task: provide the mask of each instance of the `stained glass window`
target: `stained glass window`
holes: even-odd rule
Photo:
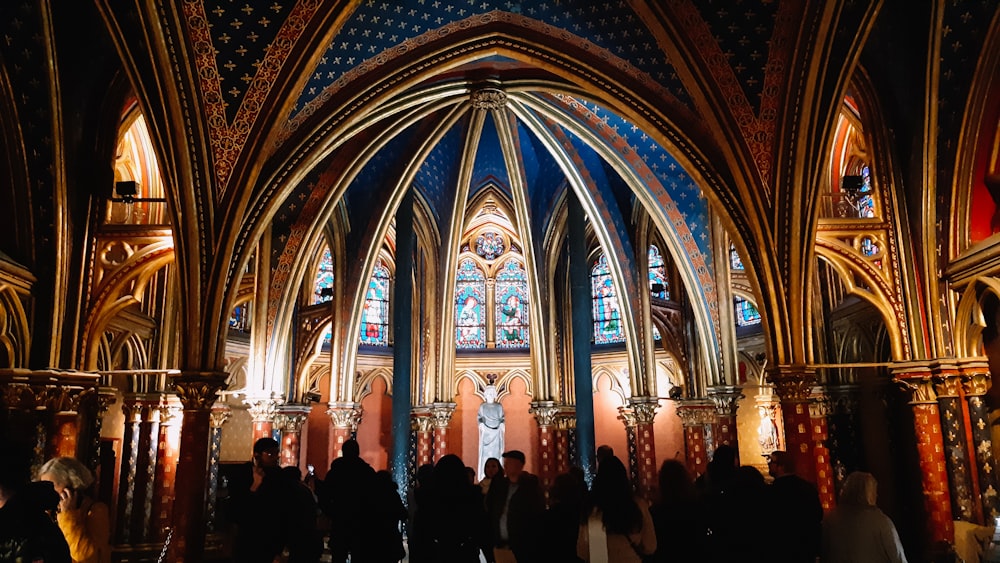
[[[745,267],[734,244],[730,244],[730,265],[732,271],[744,271]]]
[[[875,218],[875,207],[872,195],[872,187],[869,167],[867,165],[862,167],[861,174],[862,180],[862,184],[859,192],[860,196],[857,202],[858,216],[861,218]]]
[[[476,239],[476,253],[480,256],[488,260],[493,260],[502,254],[505,249],[505,242],[502,234],[495,232],[486,232],[479,235]]]
[[[496,275],[496,300],[495,307],[496,347],[501,348],[524,348],[529,346],[528,321],[528,304],[527,277],[524,268],[517,260],[509,259]]]
[[[871,236],[865,236],[860,241],[860,251],[867,257],[871,257],[877,255],[881,249],[877,242]]]
[[[380,260],[376,265],[369,283],[365,301],[360,332],[360,340],[362,344],[383,347],[388,346],[389,293],[390,289],[390,272],[384,263]]]
[[[594,344],[605,344],[620,343],[625,341],[618,302],[606,258],[603,253],[593,266],[591,275],[593,308],[594,334]]]
[[[755,325],[761,323],[761,316],[754,304],[747,300],[740,298],[734,299],[737,326],[742,327]]]
[[[466,258],[460,262],[456,280],[456,347],[467,349],[485,348],[486,342],[486,318],[484,305],[486,297],[485,282],[485,275],[473,260]]]
[[[654,245],[650,245],[648,252],[648,270],[649,282],[652,296],[657,298],[666,300],[670,298],[669,286],[666,279],[664,261],[659,249]],[[659,291],[655,291],[654,288],[663,288]]]
[[[251,328],[251,308],[249,303],[244,303],[233,308],[229,321],[229,329],[245,332],[249,332]]]
[[[334,273],[332,255],[329,247],[325,247],[320,259],[316,274],[314,279],[312,304],[333,300],[333,291]]]

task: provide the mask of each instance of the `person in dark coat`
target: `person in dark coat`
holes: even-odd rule
[[[525,454],[517,449],[502,453],[505,475],[495,477],[491,484],[487,499],[490,534],[490,542],[494,549],[492,558],[487,554],[488,560],[504,563],[513,559],[518,563],[532,563],[541,560],[538,551],[541,541],[540,534],[540,525],[545,508],[545,502],[538,478],[534,475],[525,471]]]
[[[270,563],[283,551],[287,537],[286,519],[283,508],[289,491],[278,464],[280,451],[278,442],[270,438],[260,438],[253,445],[253,459],[236,472],[230,482],[230,507],[232,511],[231,519],[237,527],[234,543],[234,559],[243,563]]]
[[[550,506],[543,515],[542,532],[544,539],[541,546],[542,560],[554,563],[578,563],[582,561],[576,554],[579,526],[584,508],[584,502],[587,492],[585,482],[575,474],[567,472],[559,475],[555,478],[550,494]]]
[[[59,503],[59,498],[49,482],[32,484],[30,480],[31,448],[8,440],[3,440],[0,444],[0,562],[41,561],[48,563],[71,563],[69,547],[59,528],[45,511],[50,510],[54,511]]]
[[[285,512],[288,524],[288,534],[287,545],[289,554],[288,563],[318,563],[322,555],[323,549],[323,539],[317,525],[318,505],[312,491],[302,480],[301,470],[295,466],[289,466],[281,469],[289,494],[285,501]]]
[[[369,464],[360,458],[360,448],[357,440],[349,439],[343,443],[340,457],[333,461],[324,481],[323,496],[320,500],[320,507],[331,519],[331,530],[329,546],[335,563],[344,563],[350,554],[355,563],[364,560],[368,553],[372,548],[370,513],[368,509],[374,489],[375,471]]]
[[[823,517],[823,511],[816,486],[795,474],[795,458],[787,452],[776,450],[769,457],[769,472],[775,478],[769,489],[769,504],[773,513],[771,531],[774,540],[772,553],[778,560],[790,563],[806,562],[813,563],[820,553],[821,533],[821,524]]]
[[[407,540],[407,545],[410,563],[433,563],[433,549],[429,529],[430,523],[423,516],[427,514],[426,510],[430,506],[433,483],[434,465],[427,463],[417,468],[413,487],[408,491],[409,509],[409,518]],[[420,513],[422,518],[417,518]]]
[[[658,477],[658,493],[656,501],[650,509],[657,537],[657,549],[651,560],[657,562],[695,563],[706,559],[708,530],[707,517],[704,506],[689,472],[683,463],[674,459],[667,459],[661,466]]]
[[[370,561],[382,563],[392,563],[397,562],[404,558],[406,554],[399,524],[407,519],[408,513],[399,494],[397,486],[390,472],[386,470],[376,471],[374,486],[369,506],[372,518],[371,534],[373,551],[369,555]]]
[[[424,503],[419,506],[416,518],[421,524],[420,529],[426,533],[432,561],[439,563],[478,563],[481,549],[487,544],[487,524],[483,498],[478,486],[468,482],[464,464],[458,456],[451,454],[442,457],[435,465],[431,487]]]

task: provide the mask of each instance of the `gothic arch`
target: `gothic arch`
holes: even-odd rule
[[[1000,298],[1000,279],[983,275],[967,286],[961,295],[956,311],[955,331],[954,338],[956,357],[961,358],[980,358],[984,355],[983,344],[983,332],[988,325],[997,325],[997,319],[987,319],[983,306],[985,300],[989,294],[996,298]]]
[[[0,283],[0,366],[4,367],[19,368],[27,367],[30,348],[30,332],[27,316],[17,291],[12,285],[5,283]]]

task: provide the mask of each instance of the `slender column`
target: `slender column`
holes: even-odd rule
[[[859,431],[859,423],[858,419],[860,386],[854,384],[826,385],[826,393],[830,397],[831,411],[827,417],[831,462],[835,485],[839,489],[847,475],[863,467],[863,445]]]
[[[560,409],[554,401],[539,401],[531,403],[529,412],[535,416],[539,429],[539,465],[538,475],[545,491],[549,491],[554,483],[554,479],[557,473],[557,451],[556,422],[559,416]]]
[[[222,430],[232,411],[228,406],[222,403],[216,403],[212,408],[210,416],[209,480],[206,507],[206,523],[209,531],[215,531],[217,523],[217,504],[219,484],[219,465],[221,457]]]
[[[416,465],[419,469],[420,466],[433,463],[433,453],[432,449],[433,441],[433,420],[430,415],[429,409],[414,409],[411,418],[411,427],[416,435]]]
[[[247,398],[246,403],[253,422],[252,433],[252,443],[261,438],[273,438],[274,434],[274,422],[280,402],[273,398]]]
[[[435,462],[449,453],[448,444],[449,435],[448,431],[451,419],[456,407],[456,403],[433,403],[430,410],[430,415],[433,422],[433,458]]]
[[[117,523],[117,536],[121,544],[139,544],[149,541],[151,534],[152,508],[154,496],[154,481],[158,456],[159,430],[159,407],[162,397],[156,393],[128,394],[124,395],[123,410],[126,418],[119,500]]]
[[[992,444],[989,421],[985,397],[991,385],[991,378],[988,365],[984,363],[962,367],[962,379],[963,389],[968,405],[971,432],[974,444],[976,468],[979,478],[980,500],[984,515],[991,521],[1000,516],[1000,493],[992,451]]]
[[[166,540],[166,529],[170,526],[175,492],[176,472],[176,466],[179,452],[181,407],[179,403],[175,403],[165,400],[159,407],[159,431],[154,484],[153,512],[153,531],[150,540],[160,542]]]
[[[588,488],[593,482],[596,453],[594,415],[591,346],[593,334],[592,299],[586,228],[586,218],[581,203],[575,195],[568,197],[568,219],[569,273],[571,312],[571,337],[572,363],[577,420],[572,434],[576,463],[582,468]]]
[[[389,462],[393,477],[402,495],[406,496],[406,486],[410,478],[408,474],[409,446],[409,414],[411,406],[411,380],[413,365],[413,281],[415,236],[413,224],[414,188],[409,188],[405,193],[397,209],[395,218],[396,252],[396,272],[393,289],[393,370],[392,393],[392,445]]]
[[[945,373],[938,369],[933,379],[934,389],[940,414],[941,434],[944,445],[945,456],[951,500],[951,509],[954,517],[964,521],[982,523],[982,509],[975,500],[978,496],[976,492],[977,487],[973,476],[969,458],[969,435],[965,421],[965,403],[962,393],[961,380],[956,369],[948,369]]]
[[[309,405],[282,405],[277,411],[275,418],[275,426],[279,430],[281,438],[279,442],[281,446],[280,461],[280,466],[299,466],[300,459],[301,432],[307,420],[310,409]]]
[[[744,397],[742,390],[735,386],[715,386],[708,389],[708,396],[715,406],[716,416],[716,421],[714,425],[714,436],[716,445],[724,444],[733,447],[737,456],[737,465],[739,461],[739,451],[736,420],[738,401]]]
[[[175,388],[183,406],[180,453],[176,484],[176,498],[173,508],[173,538],[167,561],[194,563],[204,560],[206,491],[208,467],[210,412],[219,390],[224,389],[227,376],[226,372],[184,372],[173,379]]]
[[[811,389],[816,377],[812,370],[803,366],[778,366],[770,375],[780,400],[783,417],[787,450],[796,460],[796,474],[815,484],[817,476],[814,447],[817,442],[813,436],[813,426],[809,406]]]
[[[556,468],[557,475],[567,472],[573,464],[572,459],[572,449],[570,448],[569,435],[570,429],[575,423],[575,413],[572,406],[564,405],[560,407],[560,412],[556,419],[556,424],[554,428],[554,432]]]
[[[916,369],[908,367],[894,370],[894,380],[910,393],[910,402],[914,416],[914,425],[921,475],[924,504],[927,517],[927,536],[930,543],[941,541],[949,543],[953,541],[954,533],[947,471],[941,427],[940,413],[929,369],[916,365]]]
[[[638,453],[636,445],[636,417],[633,408],[629,405],[617,407],[619,414],[617,418],[623,422],[626,434],[627,452],[627,458],[626,465],[628,468],[633,488],[637,490],[639,478],[638,476],[639,470]]]
[[[705,445],[705,427],[714,421],[714,405],[701,400],[690,399],[679,401],[675,412],[681,419],[684,432],[685,450],[685,462],[690,473],[695,477],[705,474],[709,460]]]
[[[836,491],[833,480],[833,473],[830,450],[828,446],[829,438],[828,417],[832,409],[829,397],[824,393],[822,387],[817,387],[810,399],[809,409],[811,428],[813,463],[815,469],[816,485],[821,503],[825,511],[831,510],[836,505]]]
[[[638,492],[644,496],[654,489],[657,482],[657,473],[654,434],[654,422],[656,411],[659,406],[658,399],[654,397],[633,397],[630,401],[635,422],[635,437],[637,464],[637,476]]]
[[[329,453],[331,459],[341,456],[341,448],[344,442],[355,436],[363,415],[362,406],[358,403],[348,403],[330,403],[326,414],[331,418],[332,426],[331,438],[333,451]]]

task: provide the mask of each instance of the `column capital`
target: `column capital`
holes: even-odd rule
[[[248,406],[248,410],[254,422],[274,422],[280,406],[284,405],[284,400],[279,396],[250,396],[244,399],[244,403]]]
[[[714,386],[708,388],[708,397],[713,403],[717,413],[721,416],[735,416],[738,408],[738,401],[745,397],[741,387],[735,386]]]
[[[656,412],[660,405],[658,397],[633,397],[629,399],[629,407],[631,408],[636,424],[652,424],[655,418]]]
[[[812,388],[816,380],[816,374],[813,368],[802,365],[779,365],[769,369],[768,379],[774,384],[775,390],[782,402],[808,402]]]
[[[834,413],[834,409],[835,405],[832,399],[826,391],[825,387],[821,386],[814,386],[809,399],[809,413],[811,418],[824,418]]]
[[[432,403],[430,407],[430,417],[435,428],[448,428],[452,416],[458,404],[450,402],[439,402],[437,403]]]
[[[308,420],[308,416],[311,411],[311,407],[307,405],[289,404],[278,406],[274,418],[274,423],[276,428],[283,432],[291,432],[296,433],[301,432],[302,428]]]
[[[937,396],[934,387],[933,377],[929,375],[921,375],[923,376],[895,377],[892,380],[899,385],[906,391],[910,393],[910,399],[909,404],[913,405],[920,404],[937,404]]]
[[[555,422],[558,430],[565,431],[577,428],[576,427],[576,408],[574,405],[564,404],[560,406],[558,415]]]
[[[554,401],[536,401],[529,404],[529,413],[535,415],[539,427],[550,427],[555,425],[561,413],[561,407]]]
[[[945,397],[956,398],[960,396],[960,391],[962,387],[962,380],[958,373],[948,373],[935,375],[932,379],[935,392],[938,397]]]
[[[205,411],[209,410],[215,402],[219,391],[226,389],[227,385],[226,380],[228,376],[227,372],[204,371],[184,371],[178,375],[174,375],[171,381],[175,392],[179,397],[184,410]]]
[[[634,428],[637,423],[637,417],[634,410],[629,406],[619,406],[618,409],[619,414],[617,418],[623,422],[626,428]]]
[[[417,412],[415,409],[411,414],[411,429],[417,432],[422,433],[430,432],[433,428],[433,420],[430,414],[429,410],[422,412]]]
[[[713,423],[715,420],[715,406],[711,401],[704,399],[686,399],[677,401],[676,413],[681,420],[684,427],[697,426]]]
[[[986,394],[990,389],[992,385],[992,380],[988,362],[980,359],[970,359],[960,363],[959,368],[964,393],[968,396],[981,396]]]
[[[231,408],[223,403],[215,403],[210,413],[210,428],[221,428],[231,415],[232,411]]]
[[[334,427],[341,429],[347,429],[355,433],[363,415],[363,409],[359,403],[347,402],[330,403],[327,412]]]

